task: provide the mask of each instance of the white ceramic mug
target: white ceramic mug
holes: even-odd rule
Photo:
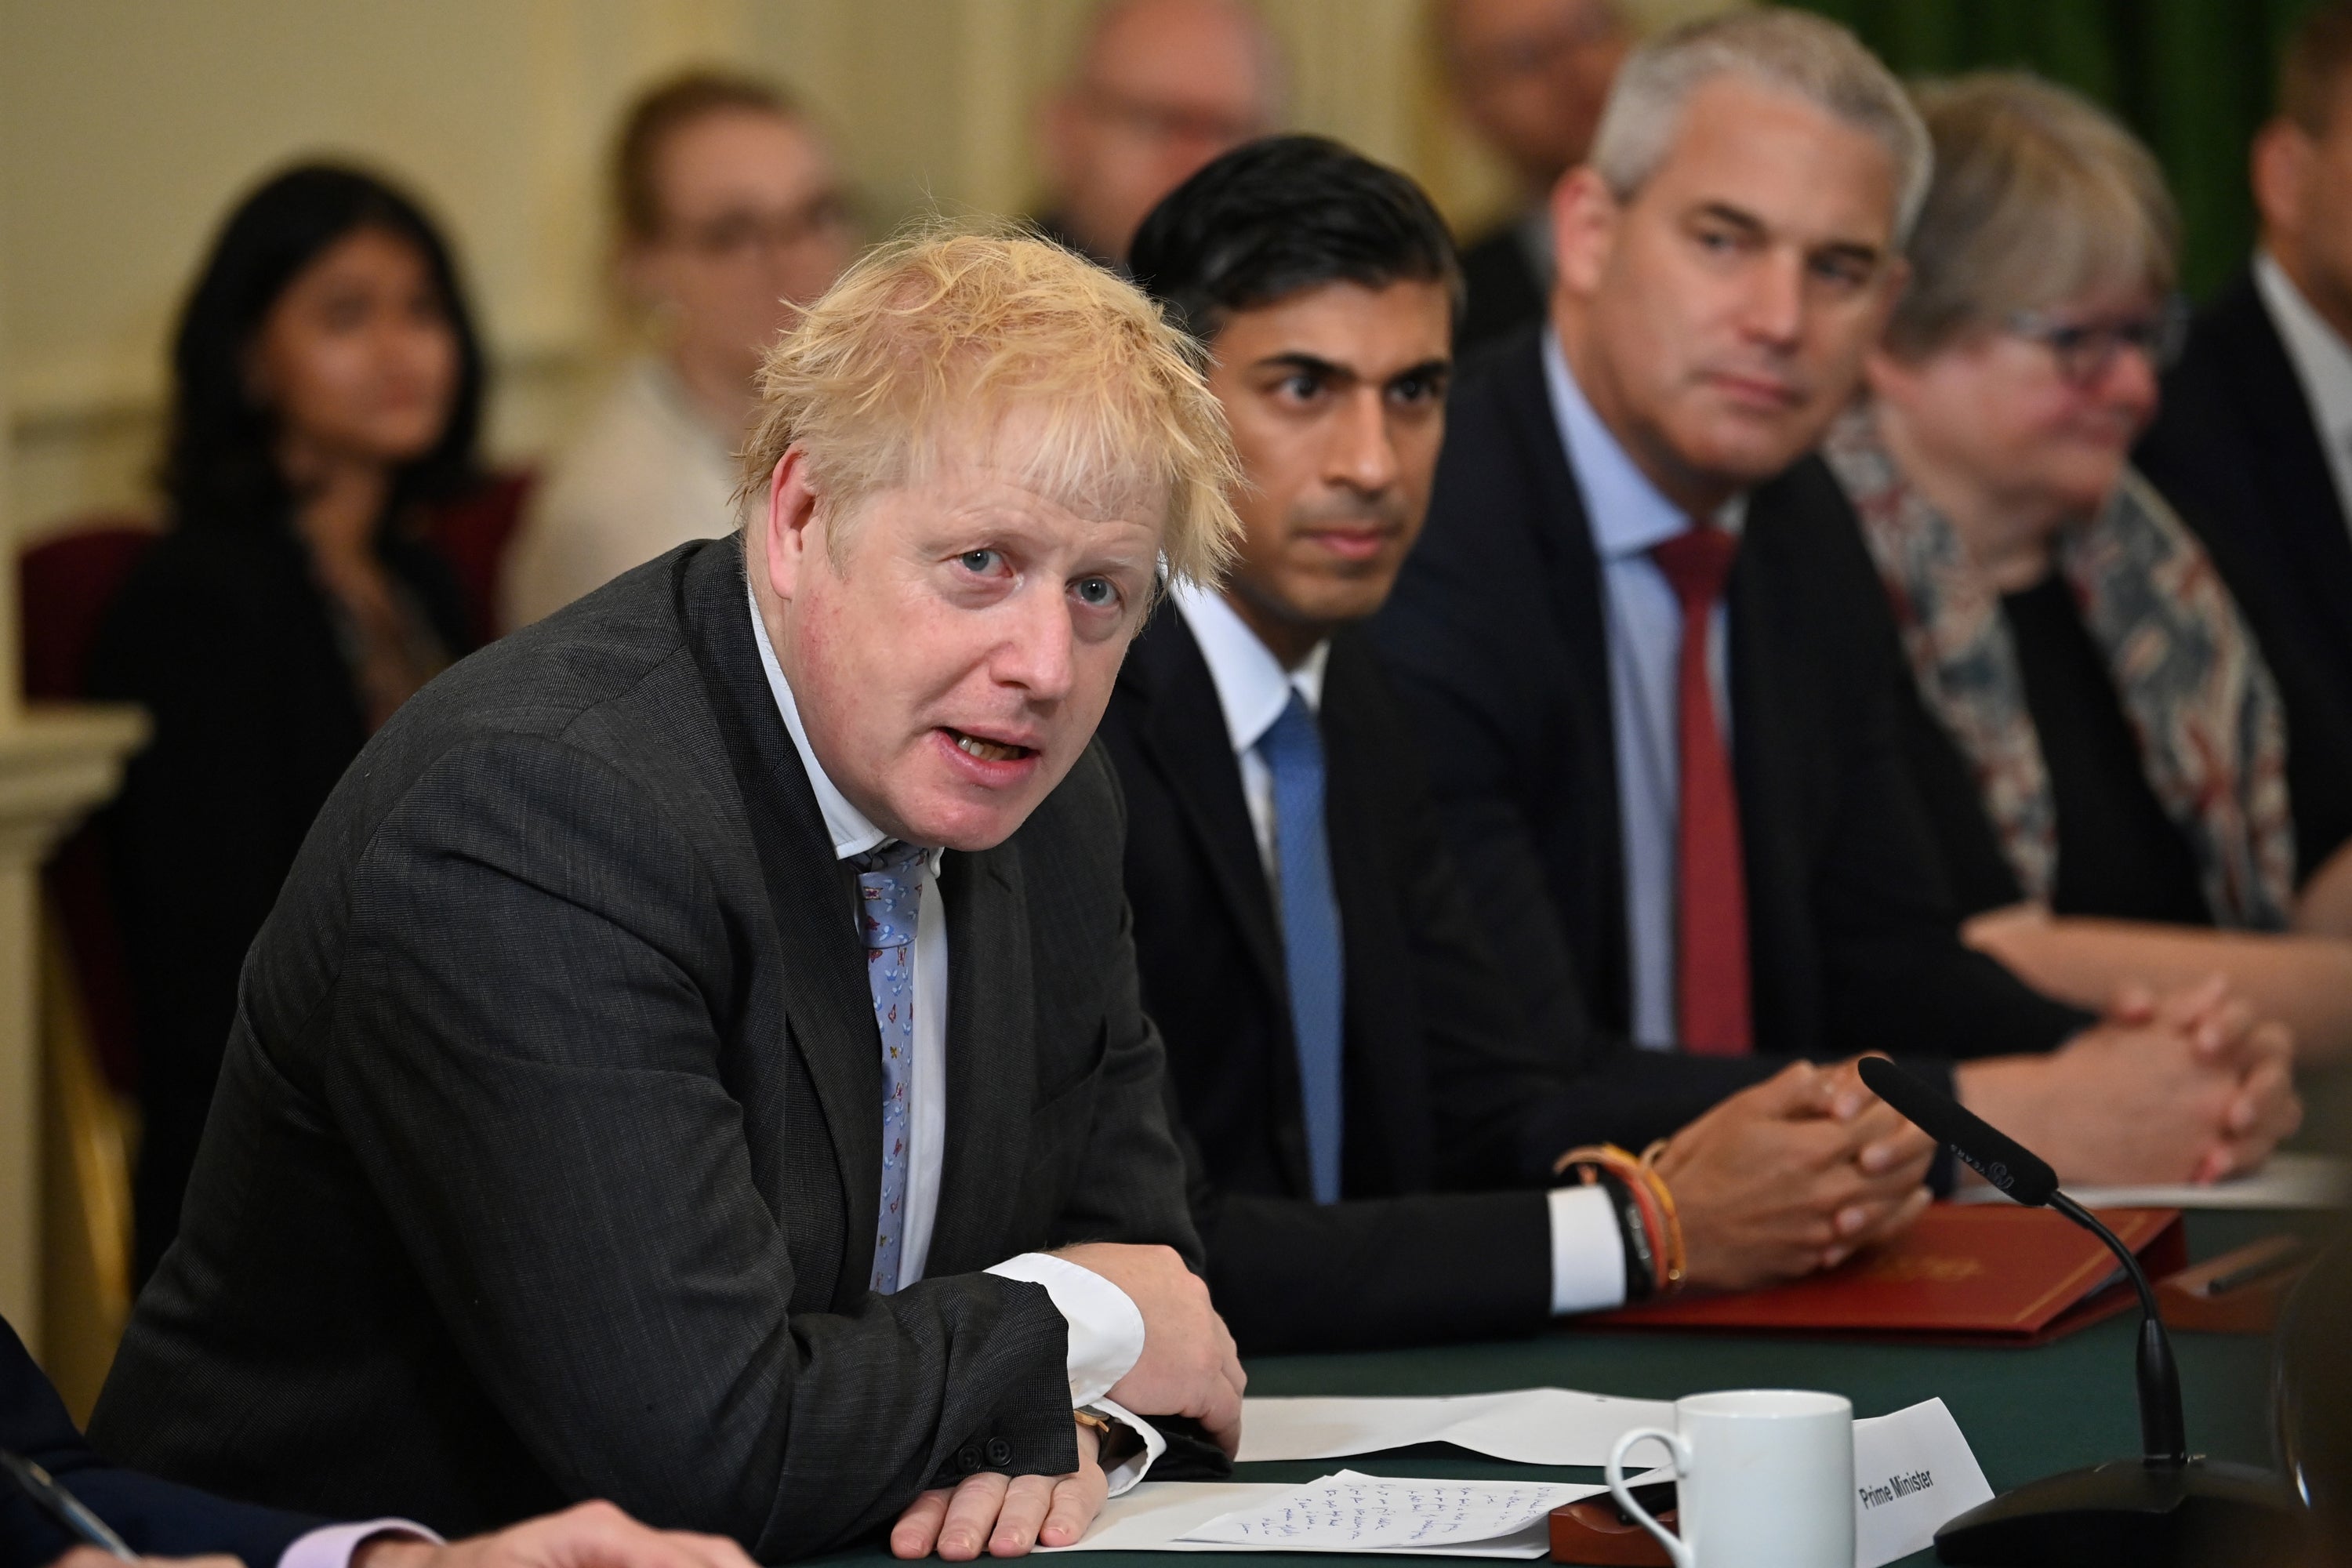
[[[1664,1544],[1676,1568],[1852,1568],[1855,1552],[1853,1412],[1849,1399],[1832,1394],[1787,1390],[1746,1390],[1694,1394],[1675,1401],[1675,1430],[1644,1426],[1623,1433],[1615,1443],[1604,1469],[1610,1491],[1621,1508]],[[1625,1478],[1624,1460],[1629,1450],[1647,1441],[1667,1447],[1677,1478],[1679,1538],[1633,1500]]]

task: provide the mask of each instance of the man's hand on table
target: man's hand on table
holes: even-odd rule
[[[1922,1184],[1935,1151],[1932,1142],[1866,1090],[1851,1062],[1825,1068],[1800,1062],[1723,1101],[1674,1135],[1655,1164],[1674,1198],[1684,1234],[1688,1283],[1712,1289],[1741,1289],[1793,1279],[1841,1262],[1854,1251],[1906,1227],[1925,1209],[1930,1196]]]
[[[593,1501],[513,1525],[501,1531],[441,1545],[402,1536],[377,1536],[362,1543],[352,1554],[350,1568],[752,1568],[751,1561],[734,1541],[722,1537],[652,1529],[609,1502]]]
[[[2120,994],[2106,1018],[2045,1056],[2000,1058],[1961,1064],[1954,1072],[1961,1103],[2052,1163],[2063,1183],[2106,1185],[2212,1181],[2257,1167],[2301,1123],[2301,1107],[2292,1082],[2292,1038],[2281,1025],[2262,1020],[2218,978],[2160,998],[2135,989]]]
[[[1210,1300],[1207,1285],[1168,1247],[1097,1243],[1064,1247],[1055,1255],[1100,1275],[1125,1292],[1140,1312],[1145,1325],[1145,1348],[1134,1366],[1109,1391],[1109,1398],[1139,1415],[1181,1415],[1197,1419],[1230,1457],[1238,1451],[1243,1394],[1246,1382],[1231,1333]]]
[[[651,1529],[608,1502],[594,1501],[522,1522],[499,1531],[446,1544],[395,1531],[371,1535],[352,1549],[348,1568],[754,1568],[751,1559],[736,1542],[727,1538]],[[55,1562],[51,1568],[118,1568],[118,1559],[95,1548],[79,1546]],[[176,1568],[246,1568],[236,1558],[224,1554],[188,1558],[144,1558],[141,1562]]]
[[[902,1514],[890,1533],[890,1551],[898,1558],[919,1558],[935,1551],[945,1561],[971,1561],[985,1551],[997,1558],[1024,1555],[1035,1545],[1065,1546],[1081,1540],[1107,1500],[1108,1481],[1097,1459],[1097,1433],[1082,1426],[1077,1428],[1078,1469],[1060,1477],[981,1472],[968,1477],[955,1488],[926,1490]]]

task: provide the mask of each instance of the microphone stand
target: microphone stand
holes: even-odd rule
[[[2306,1516],[2274,1476],[2254,1468],[2206,1459],[2188,1450],[2179,1376],[2152,1287],[2133,1251],[2093,1214],[2061,1190],[2048,1163],[1930,1087],[1883,1059],[1864,1059],[1862,1077],[1882,1099],[2022,1205],[2052,1207],[2104,1241],[2132,1282],[2143,1310],[2136,1363],[2143,1455],[2029,1481],[1948,1521],[1934,1537],[1938,1557],[1945,1563],[2051,1568],[2164,1568],[2168,1565],[2284,1565],[2301,1560]]]

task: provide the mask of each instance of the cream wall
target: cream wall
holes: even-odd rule
[[[0,457],[0,502],[24,539],[95,508],[146,508],[167,325],[190,270],[224,210],[261,171],[305,153],[352,154],[390,170],[417,188],[449,225],[467,268],[497,367],[488,441],[501,460],[530,460],[556,441],[593,388],[613,339],[598,281],[598,162],[613,117],[633,89],[661,70],[698,58],[735,62],[782,77],[817,109],[884,226],[916,209],[1021,211],[1035,191],[1029,131],[1033,102],[1062,65],[1089,0],[0,0],[0,320],[9,323],[0,369],[9,451]],[[1419,174],[1456,219],[1481,219],[1507,197],[1497,177],[1451,122],[1424,61],[1423,0],[1265,0],[1295,62],[1295,119]],[[1710,0],[1651,0],[1650,14],[1705,9]]]

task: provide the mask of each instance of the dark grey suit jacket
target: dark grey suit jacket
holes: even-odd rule
[[[948,855],[942,879],[951,955],[946,1152],[927,1280],[888,1298],[866,1291],[879,1192],[881,1070],[854,918],[855,876],[839,864],[757,658],[737,542],[689,544],[453,668],[379,732],[331,797],[246,965],[236,1020],[177,1242],[142,1298],[91,1427],[115,1458],[236,1496],[343,1517],[402,1513],[457,1535],[585,1497],[606,1497],[652,1522],[730,1534],[767,1560],[814,1551],[884,1524],[920,1489],[978,1468],[1055,1474],[1074,1467],[1063,1321],[1042,1288],[977,1272],[1019,1252],[1087,1239],[1168,1243],[1200,1261],[1164,1110],[1160,1043],[1141,1012],[1121,881],[1123,811],[1108,765],[1093,751],[1014,837],[992,852]]]

